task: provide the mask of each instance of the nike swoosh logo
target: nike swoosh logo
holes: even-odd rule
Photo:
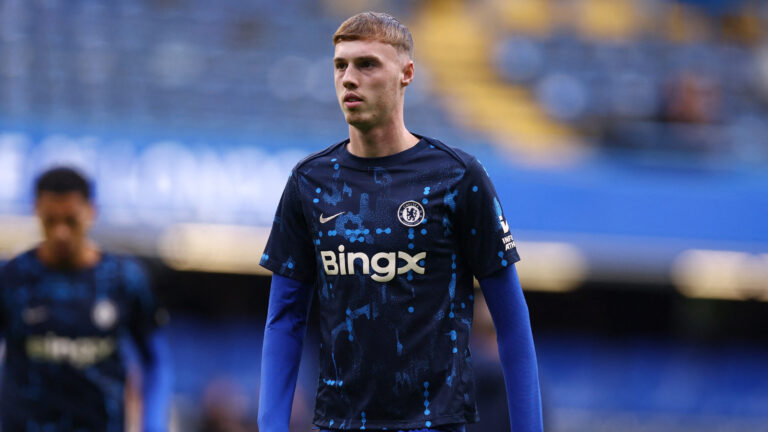
[[[45,306],[39,306],[37,307],[32,307],[25,309],[22,313],[22,318],[25,323],[29,325],[33,325],[38,324],[47,320],[48,318],[48,308]]]
[[[320,223],[323,224],[341,215],[346,212],[341,212],[334,215],[327,217],[323,217],[322,212],[319,218]]]
[[[503,216],[499,216],[499,222],[505,234],[509,232],[509,227],[508,222],[506,222],[503,218]]]

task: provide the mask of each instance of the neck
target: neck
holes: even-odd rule
[[[47,242],[43,242],[38,249],[37,254],[39,259],[45,266],[58,269],[77,270],[89,268],[94,266],[98,263],[101,254],[99,249],[92,241],[88,241],[72,253],[65,256],[58,255],[51,244]]]
[[[406,129],[402,121],[395,125],[390,125],[378,127],[366,130],[362,130],[352,125],[349,126],[350,142],[348,145],[347,150],[352,154],[359,157],[370,158],[390,156],[408,149],[414,146],[419,140]]]

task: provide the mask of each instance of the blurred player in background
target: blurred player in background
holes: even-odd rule
[[[35,248],[16,257],[0,269],[0,322],[6,345],[5,364],[3,370],[0,413],[2,431],[121,431],[125,429],[124,398],[126,379],[123,339],[129,335],[137,347],[142,373],[143,431],[167,431],[170,394],[169,357],[160,326],[164,319],[155,303],[145,274],[135,261],[103,252],[87,237],[95,216],[90,184],[78,171],[63,167],[49,170],[39,177],[36,184],[36,211],[43,233],[43,241]]]
[[[414,78],[413,41],[409,30],[390,15],[369,12],[356,15],[343,23],[334,36],[335,85],[338,99],[349,127],[349,138],[297,163],[285,188],[261,264],[274,272],[263,349],[259,418],[261,432],[287,432],[308,313],[313,295],[317,297],[320,321],[320,369],[314,421],[321,429],[407,430],[457,432],[478,419],[472,364],[468,343],[473,309],[473,275],[479,279],[496,327],[513,431],[542,431],[542,421],[537,366],[528,312],[514,265],[519,257],[494,188],[483,167],[473,156],[428,137],[411,134],[403,124],[404,91]]]

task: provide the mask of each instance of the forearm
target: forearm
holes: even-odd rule
[[[165,335],[163,330],[157,330],[146,340],[146,351],[142,356],[141,362],[143,371],[142,382],[143,416],[143,432],[163,432],[168,430],[172,385],[172,374],[170,365],[171,361]]]
[[[541,402],[536,355],[532,340],[526,344],[525,339],[530,339],[530,335],[518,334],[498,335],[499,352],[504,374],[510,419],[511,431],[516,432],[543,431]],[[527,345],[527,349],[521,349],[522,345]]]
[[[480,283],[497,331],[497,340],[505,380],[511,427],[512,432],[543,431],[541,399],[540,393],[537,362],[527,307],[514,265],[510,267],[481,280]]]
[[[306,321],[311,295],[311,285],[274,274],[271,287],[268,316],[265,328],[262,355],[258,419],[259,428],[263,432],[288,432],[292,405],[297,379],[306,327]]]

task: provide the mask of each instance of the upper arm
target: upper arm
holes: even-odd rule
[[[282,276],[278,274],[274,274],[271,281],[269,304],[267,320],[266,324],[268,328],[283,327],[293,330],[303,328],[306,324],[307,319],[311,303],[314,284]]]
[[[301,191],[298,176],[298,171],[294,170],[288,180],[277,209],[271,232],[260,263],[264,267],[279,275],[306,282],[314,281],[315,276],[314,248],[311,237],[303,211],[301,199]]]
[[[0,268],[0,338],[4,337],[4,333],[6,326],[6,309],[5,298],[7,294],[7,285],[6,266],[2,265]]]
[[[459,225],[457,234],[462,251],[472,251],[465,256],[474,275],[478,278],[484,277],[513,264],[520,259],[510,230],[507,216],[503,211],[495,188],[484,168],[475,158],[471,158],[467,164],[466,171],[458,186],[456,200],[459,201],[458,212]]]
[[[480,285],[493,322],[499,336],[523,334],[526,338],[530,337],[530,315],[515,266],[511,265],[479,280]]]
[[[128,325],[130,333],[141,354],[146,355],[149,349],[151,339],[158,328],[165,324],[167,317],[166,312],[158,306],[149,280],[143,268],[136,262],[132,260],[126,260],[123,265],[123,278],[129,302],[129,314]]]

